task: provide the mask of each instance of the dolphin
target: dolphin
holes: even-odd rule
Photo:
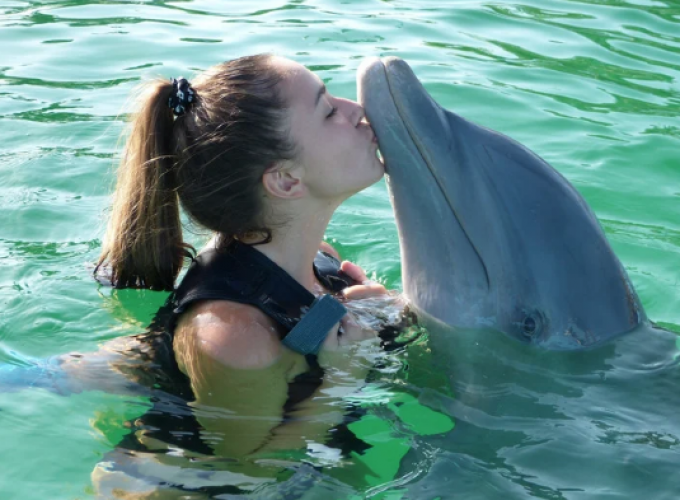
[[[406,62],[393,56],[382,60],[375,58],[364,61],[357,72],[358,95],[377,138],[386,169],[388,187],[398,228],[404,292],[413,308],[449,326],[468,328],[486,327],[500,331],[520,341],[552,350],[576,350],[596,346],[629,332],[647,321],[643,307],[622,264],[615,255],[593,211],[578,192],[560,173],[524,146],[506,136],[476,124],[436,104]]]
[[[680,337],[651,323],[621,263],[612,250],[592,210],[569,182],[546,162],[514,140],[476,124],[436,104],[404,60],[392,58],[364,60],[357,72],[359,100],[378,139],[399,235],[404,295],[428,333],[427,349],[417,345],[408,350],[409,367],[408,388],[425,405],[453,418],[456,428],[443,435],[414,437],[414,446],[401,463],[400,477],[417,470],[424,472],[406,488],[407,497],[487,499],[496,498],[677,498],[677,465],[680,461],[679,401],[675,396],[680,380]]]

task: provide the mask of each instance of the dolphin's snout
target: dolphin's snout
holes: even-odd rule
[[[389,56],[384,58],[374,57],[370,57],[363,60],[358,69],[359,74],[368,73],[368,72],[383,68],[388,69],[394,69],[412,72],[410,66],[402,59],[396,56]]]
[[[385,70],[381,60],[375,56],[364,60],[360,65],[357,71],[357,93],[359,102],[368,110],[367,101],[374,100],[371,98],[366,98],[370,88],[383,89],[387,86]]]
[[[357,71],[361,75],[369,72],[374,66],[378,65],[382,65],[381,59],[377,57],[370,57],[365,59],[361,62],[359,67]]]
[[[382,64],[383,64],[387,71],[393,74],[409,74],[416,78],[414,73],[411,67],[402,59],[398,57],[394,56],[390,56],[381,60]]]

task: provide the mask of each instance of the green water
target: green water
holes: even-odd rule
[[[44,357],[76,350],[92,351],[104,340],[140,331],[165,297],[159,293],[128,290],[114,293],[91,280],[91,264],[98,254],[112,186],[117,146],[130,94],[141,79],[157,76],[189,76],[219,61],[266,50],[297,60],[320,74],[334,95],[356,98],[355,71],[363,57],[397,55],[407,61],[437,101],[467,118],[507,134],[530,147],[565,175],[591,204],[636,287],[650,319],[680,332],[680,0],[624,0],[439,1],[216,1],[0,1],[0,337],[2,362],[22,355]],[[37,390],[0,395],[0,499],[68,499],[92,497],[89,472],[123,433],[122,421],[140,413],[139,402],[116,395],[88,393],[64,397]],[[326,235],[345,257],[360,264],[392,288],[401,287],[397,234],[383,181],[344,203],[334,218]],[[390,484],[365,489],[347,479],[348,488],[369,496],[390,488]],[[572,498],[567,490],[543,498]],[[187,239],[198,244],[204,236],[188,233]]]

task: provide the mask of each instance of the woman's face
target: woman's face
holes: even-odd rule
[[[273,63],[283,76],[283,93],[289,104],[289,121],[292,137],[298,148],[297,162],[303,169],[303,181],[310,195],[318,199],[342,200],[378,181],[384,174],[384,166],[377,156],[378,145],[371,127],[365,120],[363,108],[357,102],[332,96],[326,89],[320,78],[300,64],[281,58],[274,58]]]

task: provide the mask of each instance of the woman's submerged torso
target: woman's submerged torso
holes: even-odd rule
[[[265,434],[294,419],[299,405],[309,399],[322,384],[324,373],[313,354],[305,356],[283,348],[275,363],[256,369],[235,369],[201,353],[200,341],[191,328],[183,328],[185,320],[200,314],[219,301],[222,310],[247,311],[255,320],[267,325],[277,337],[285,334],[285,324],[293,324],[300,315],[300,306],[292,299],[283,304],[267,299],[264,309],[248,300],[249,295],[276,284],[263,273],[257,274],[251,282],[241,270],[248,268],[248,262],[236,269],[232,257],[211,252],[201,254],[203,259],[194,263],[178,288],[158,311],[147,332],[126,340],[126,357],[144,359],[143,363],[121,364],[115,368],[141,385],[153,389],[150,409],[142,416],[128,423],[130,431],[119,444],[119,448],[143,452],[163,452],[172,447],[203,455],[242,455],[260,447],[253,444],[251,433]],[[321,426],[320,435],[285,441],[292,446],[303,446],[312,438],[326,442],[329,436],[340,452],[361,451],[368,446],[346,431],[345,424],[358,417],[358,409],[346,408],[345,422],[327,432],[327,427]],[[319,285],[332,292],[342,288],[328,256],[320,253],[315,271]],[[259,387],[257,394],[252,391],[253,385]],[[254,399],[266,403],[260,407]]]
[[[149,407],[144,414],[126,422],[128,432],[95,468],[93,478],[99,492],[112,491],[131,481],[151,490],[167,489],[184,494],[200,490],[209,499],[215,494],[238,494],[257,488],[261,481],[278,483],[303,467],[321,467],[312,463],[319,460],[339,474],[363,478],[377,474],[363,460],[373,449],[352,431],[369,415],[348,396],[362,386],[376,357],[372,354],[364,359],[364,375],[346,374],[337,386],[329,385],[329,373],[325,374],[313,356],[304,356],[285,349],[275,363],[259,369],[233,369],[198,353],[200,339],[177,325],[217,303],[227,304],[234,309],[245,308],[276,331],[276,337],[283,333],[282,324],[251,303],[228,300],[233,287],[220,296],[219,277],[240,278],[220,266],[194,266],[160,309],[145,333],[115,340],[107,346],[110,356],[103,356],[114,371],[125,374],[126,383],[145,389],[139,392],[149,397]],[[392,294],[373,308],[372,318],[380,317],[372,326],[377,331],[384,325],[383,335],[394,336],[414,318],[395,319],[404,305]],[[319,283],[329,293],[343,286],[337,277],[338,261],[329,267],[327,258],[317,261],[323,269],[314,269]],[[280,311],[285,322],[286,318],[298,319],[279,304],[268,303],[269,310]],[[369,307],[362,303],[355,313],[368,317]],[[196,299],[177,307],[184,296]],[[251,283],[241,283],[238,288],[253,288]],[[384,469],[384,456],[378,469]]]

